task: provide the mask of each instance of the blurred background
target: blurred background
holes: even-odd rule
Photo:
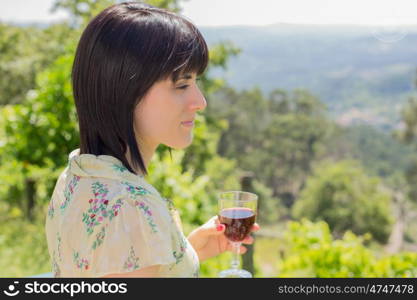
[[[259,213],[256,221],[263,227],[255,235],[255,243],[242,258],[243,266],[259,277],[417,277],[417,100],[416,96],[417,40],[417,5],[409,1],[329,1],[320,0],[266,1],[151,0],[145,2],[181,13],[196,23],[210,47],[210,64],[200,83],[208,103],[206,110],[197,118],[193,144],[185,150],[174,150],[171,158],[165,146],[158,148],[149,170],[149,181],[166,197],[172,199],[180,211],[185,235],[217,213],[217,195],[220,191],[241,189],[259,194]],[[70,82],[70,72],[76,45],[83,29],[92,17],[109,5],[121,1],[64,0],[12,1],[0,0],[0,277],[25,277],[51,272],[52,268],[47,248],[44,229],[49,200],[58,176],[66,166],[69,152],[79,147],[78,127]],[[201,277],[212,277],[229,266],[231,254],[225,253],[201,263]]]

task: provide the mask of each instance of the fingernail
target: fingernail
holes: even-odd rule
[[[218,226],[217,224],[216,230],[218,231],[222,231],[224,229],[224,225],[223,224],[219,224]]]

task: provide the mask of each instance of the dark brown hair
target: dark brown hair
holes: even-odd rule
[[[138,167],[147,175],[147,171],[135,137],[133,123],[135,107],[155,82],[171,78],[174,83],[181,74],[196,72],[199,76],[206,69],[208,61],[208,48],[199,30],[186,18],[177,14],[145,4],[134,2],[125,2],[108,7],[90,21],[83,33],[77,48],[72,71],[72,84],[80,131],[80,154],[110,155],[119,159],[131,173],[137,173],[133,170]],[[131,155],[132,167],[124,156],[128,147]]]

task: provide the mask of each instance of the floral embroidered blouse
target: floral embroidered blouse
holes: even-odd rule
[[[79,154],[79,148],[71,152],[68,165],[58,178],[49,206],[45,227],[49,253],[51,258],[54,277],[99,277],[109,274],[130,272],[153,265],[160,265],[158,277],[199,277],[199,262],[197,254],[183,233],[180,218],[172,202],[162,197],[154,187],[146,181],[144,177],[129,172],[117,158],[107,155]]]

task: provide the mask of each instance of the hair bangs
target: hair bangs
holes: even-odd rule
[[[175,34],[171,38],[172,47],[165,63],[165,67],[163,71],[163,78],[168,78],[170,77],[173,82],[176,82],[182,74],[195,73],[199,75],[203,74],[208,65],[209,57],[208,47],[201,33],[192,23],[185,19],[179,19],[181,24],[174,24],[182,29],[176,28],[174,29]]]

